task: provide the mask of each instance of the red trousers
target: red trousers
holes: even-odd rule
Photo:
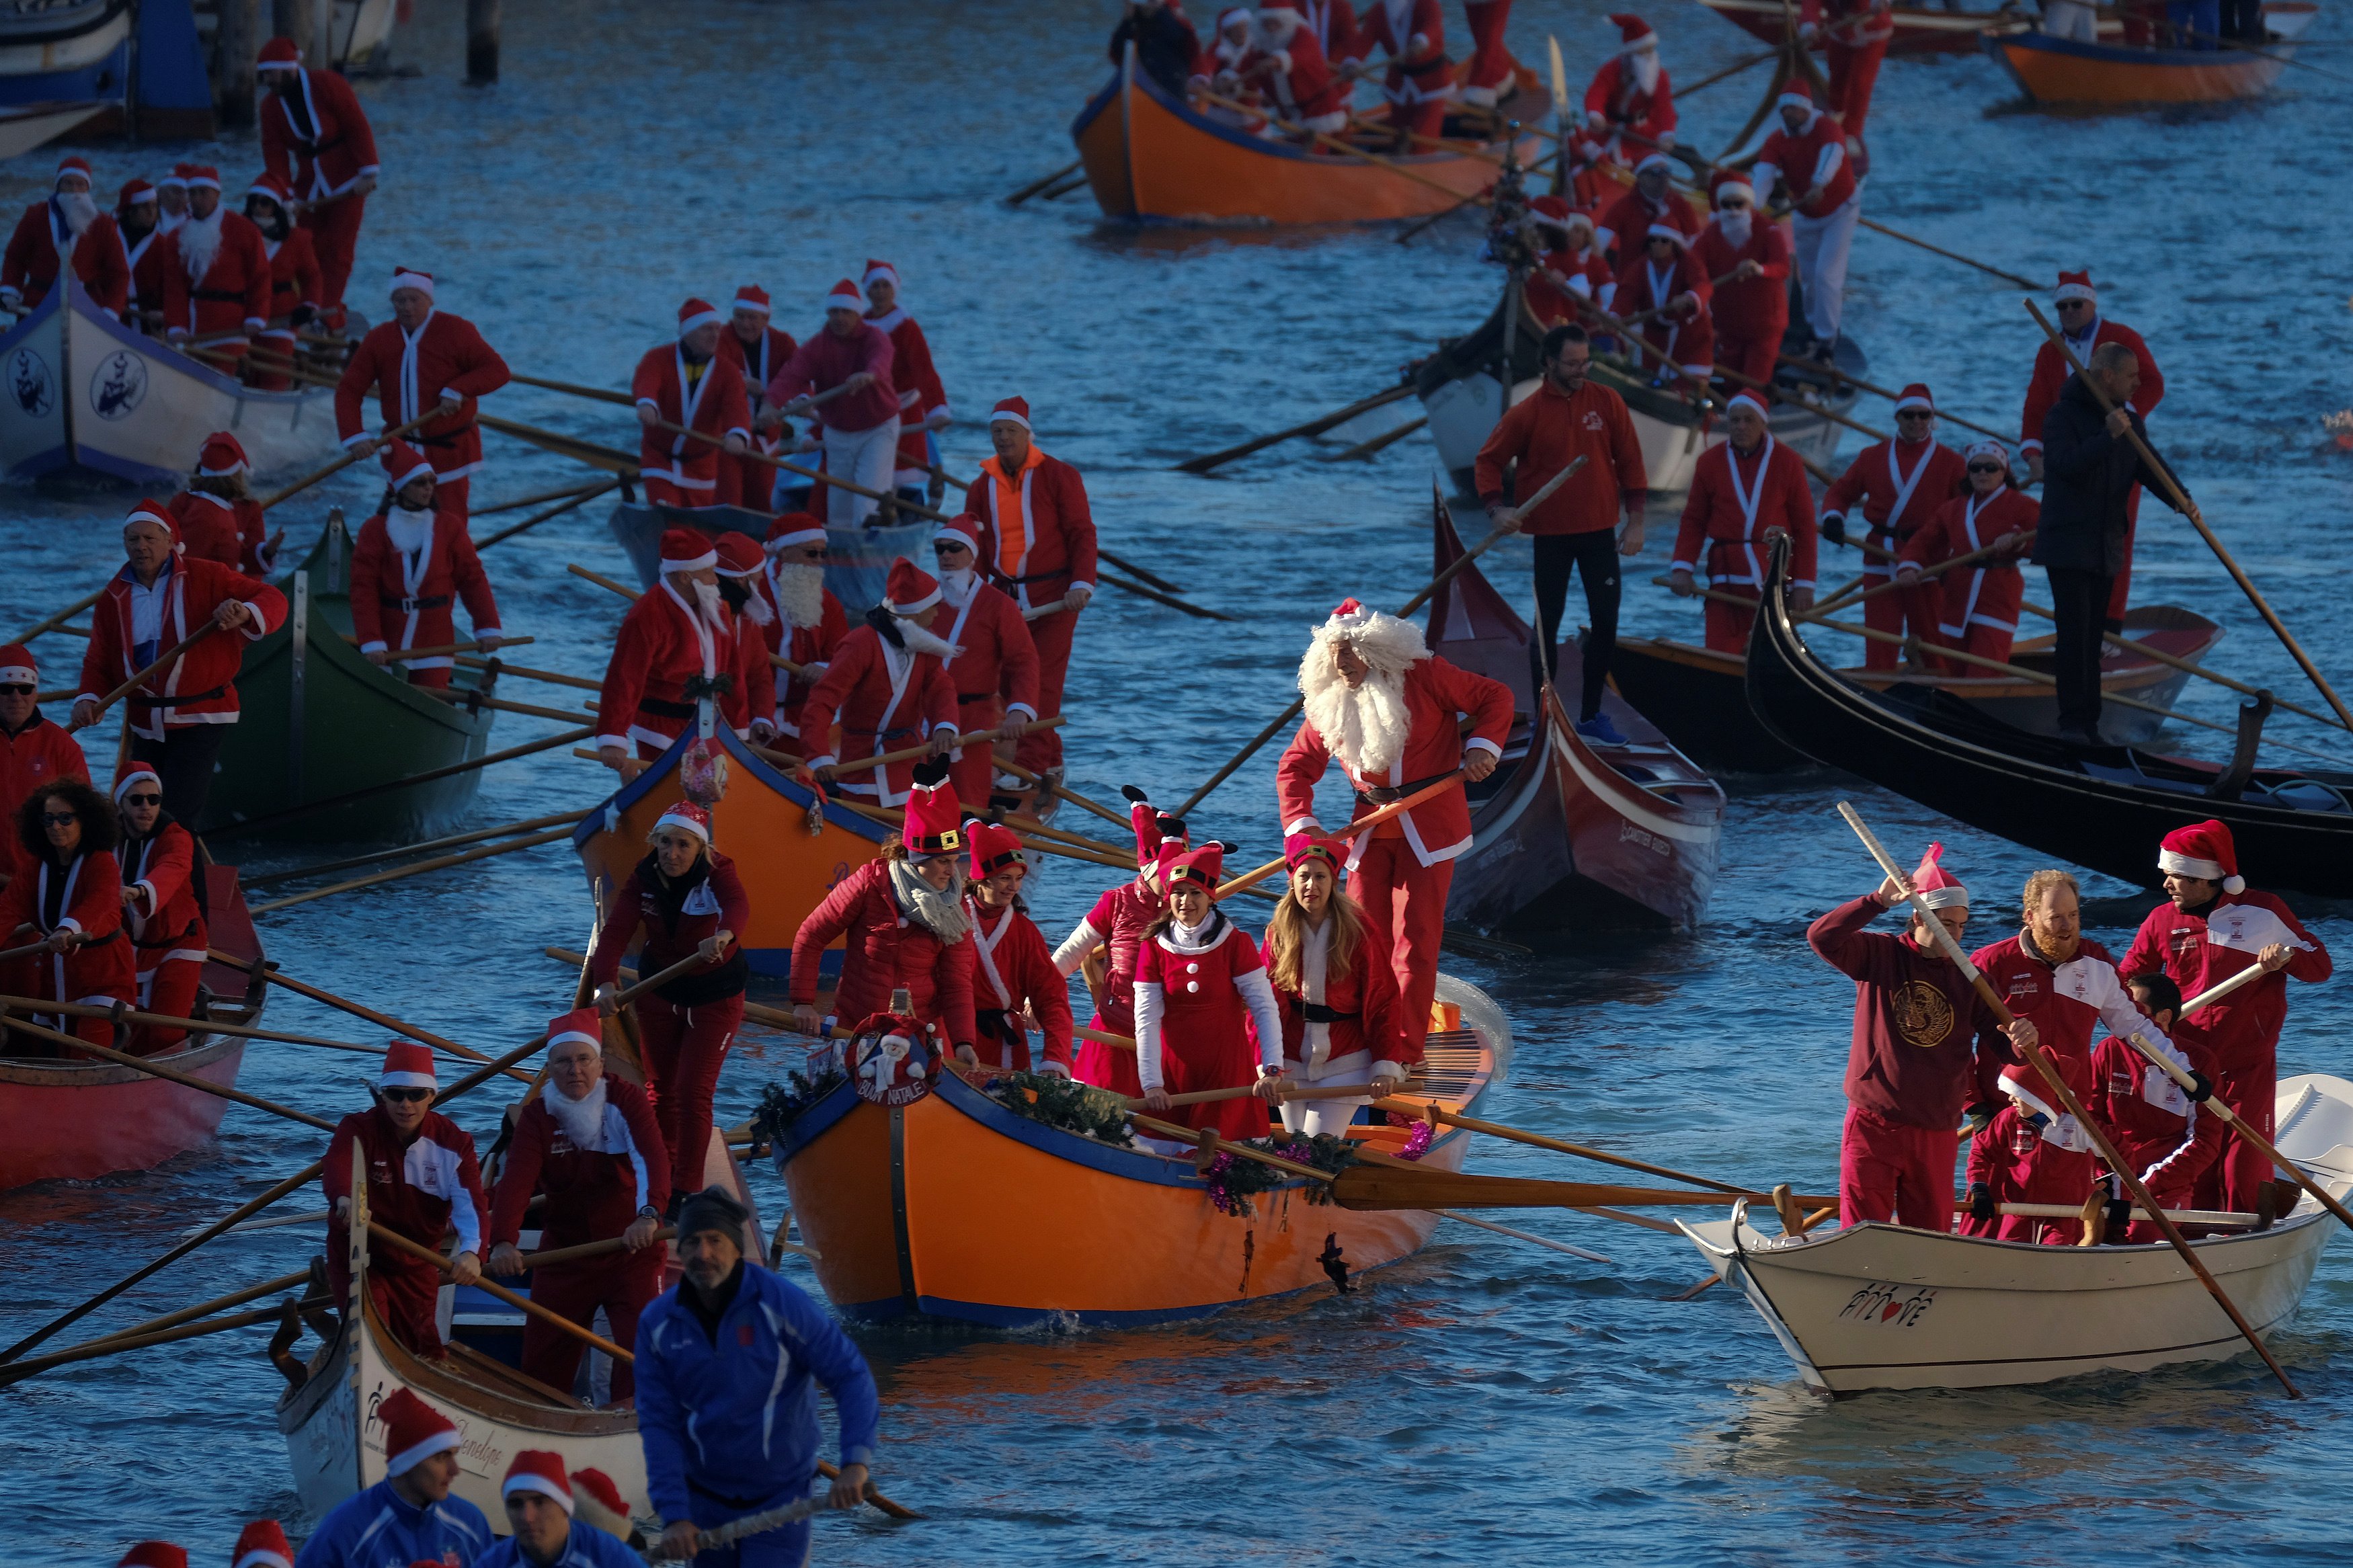
[[[1039,658],[1038,694],[1039,718],[1050,718],[1060,714],[1079,613],[1064,610],[1028,623]],[[1043,773],[1060,766],[1064,756],[1060,730],[1033,730],[1024,736],[1017,750],[1016,760],[1032,772]]]
[[[733,505],[765,513],[770,512],[773,484],[779,471],[748,456],[739,457],[723,452],[719,454],[717,485],[711,500],[701,504]]]
[[[369,1300],[388,1331],[402,1344],[416,1353],[436,1359],[444,1352],[437,1322],[438,1298],[443,1277],[437,1267],[383,1247],[372,1248],[367,1268]],[[340,1310],[348,1299],[350,1281],[348,1264],[348,1235],[342,1227],[331,1226],[326,1256],[330,1285]]]
[[[138,973],[138,1010],[187,1018],[195,1003],[203,965],[200,960],[166,958]],[[145,1025],[133,1026],[127,1050],[135,1055],[151,1056],[175,1046],[185,1038],[185,1030],[164,1026]],[[201,934],[191,944],[203,946]]]
[[[1933,1129],[1897,1123],[1851,1104],[1844,1124],[1841,1157],[1841,1225],[1890,1221],[1915,1228],[1951,1231],[1958,1132],[1953,1128]]]
[[[2274,1178],[2272,1164],[2255,1147],[2227,1129],[2220,1156],[2195,1183],[2195,1207],[2254,1212],[2263,1183]],[[2214,1092],[2253,1131],[2269,1142],[2273,1139],[2275,1110],[2275,1068],[2274,1059],[2267,1059],[2253,1069],[2221,1072]]]
[[[951,780],[957,800],[967,812],[977,815],[986,813],[995,776],[992,742],[985,742],[958,749],[951,763]],[[995,729],[1002,721],[1000,700],[992,695],[978,702],[958,703],[958,733],[971,734]]]
[[[1931,647],[1944,641],[1939,630],[1942,578],[1910,588],[1883,593],[1862,602],[1865,626],[1900,636],[1907,631]],[[1904,649],[1894,644],[1867,640],[1865,645],[1864,668],[1871,669],[1895,669]],[[1888,563],[1866,562],[1863,573],[1865,589],[1878,587],[1890,580]],[[1875,531],[1869,541],[1883,548],[1895,548],[1892,537]],[[1936,667],[1931,655],[1930,668]]]
[[[1891,40],[1883,37],[1858,47],[1842,44],[1834,37],[1827,45],[1828,81],[1832,110],[1839,114],[1846,137],[1859,139],[1862,136],[1879,69]]]
[[[1467,88],[1491,89],[1501,93],[1514,82],[1514,59],[1504,40],[1511,7],[1511,0],[1465,0],[1465,11],[1474,49],[1461,80]]]
[[[1769,387],[1778,369],[1777,358],[1786,328],[1786,321],[1767,335],[1751,338],[1732,335],[1718,322],[1714,346],[1715,363]]]
[[[689,1194],[701,1191],[712,1122],[712,1103],[719,1074],[744,1016],[744,996],[740,994],[691,1007],[680,1007],[650,994],[637,1000],[646,1068],[656,1098],[657,1120],[671,1161],[671,1191]]]
[[[1745,600],[1745,604],[1736,605],[1711,598],[1704,602],[1705,646],[1712,649],[1746,655],[1755,618],[1756,590],[1733,584],[1713,584],[1714,591]]]
[[[634,1253],[621,1253],[533,1269],[531,1300],[576,1324],[590,1327],[599,1307],[606,1310],[611,1328],[610,1340],[625,1348],[634,1348],[639,1313],[660,1293],[664,1247],[653,1245]],[[525,1321],[521,1366],[525,1374],[562,1392],[571,1392],[585,1347],[584,1342],[533,1316]],[[611,1370],[611,1396],[616,1405],[631,1398],[635,1389],[631,1363],[617,1361]]]
[[[298,221],[311,235],[320,268],[322,299],[317,302],[332,322],[343,311],[344,291],[353,267],[358,237],[367,197],[355,195],[302,212]]]
[[[718,504],[719,489],[687,489],[670,479],[646,473],[640,479],[647,505],[691,509],[707,508]],[[723,475],[718,484],[723,490],[726,483]],[[723,465],[729,459],[723,452],[720,456]]]
[[[1348,878],[1347,891],[1364,909],[1377,935],[1387,941],[1401,994],[1400,1031],[1413,1046],[1413,1062],[1420,1061],[1422,1043],[1430,1026],[1452,865],[1451,859],[1422,866],[1409,840],[1401,837],[1372,839]]]

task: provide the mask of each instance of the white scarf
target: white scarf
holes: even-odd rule
[[[385,515],[387,537],[403,557],[404,595],[407,597],[418,596],[430,558],[435,512],[429,509],[412,509],[397,500]]]
[[[775,562],[772,558],[765,574],[776,604],[788,626],[797,629],[814,629],[819,627],[823,619],[826,567],[819,563]]]
[[[963,907],[963,879],[960,868],[946,889],[936,889],[923,879],[912,860],[892,860],[888,863],[894,896],[902,910],[934,934],[944,944],[955,944],[971,931],[971,922]]]
[[[1328,653],[1322,660],[1323,679],[1303,679],[1304,714],[1331,753],[1360,779],[1387,783],[1393,767],[1401,760],[1409,737],[1410,715],[1404,689],[1406,671],[1371,669],[1357,689],[1350,689]]]
[[[1736,250],[1745,247],[1749,242],[1753,232],[1752,226],[1753,213],[1746,208],[1736,211],[1721,211],[1715,216],[1715,221],[1724,238]]]
[[[192,285],[200,285],[218,256],[223,238],[223,229],[226,208],[216,207],[209,218],[201,220],[190,216],[179,228],[177,243],[184,266]]]
[[[401,422],[414,421],[423,412],[418,382],[418,346],[435,314],[429,308],[427,314],[413,333],[396,326],[402,334],[404,345],[399,374],[399,405]]]
[[[577,1150],[584,1152],[611,1152],[604,1146],[607,1089],[606,1079],[600,1074],[588,1092],[576,1100],[566,1098],[553,1081],[546,1084],[542,1102]]]

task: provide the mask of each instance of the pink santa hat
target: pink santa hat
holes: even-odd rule
[[[1931,911],[1947,908],[1968,909],[1969,896],[1965,886],[1945,870],[1940,862],[1942,843],[1931,843],[1912,877],[1912,886],[1921,896],[1921,903]]]

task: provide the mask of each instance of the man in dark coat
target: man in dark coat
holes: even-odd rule
[[[2144,460],[2126,431],[2147,439],[2145,426],[2127,403],[2138,384],[2139,365],[2130,349],[2121,343],[2101,343],[2084,372],[2070,377],[2042,422],[2045,490],[2031,562],[2047,569],[2056,625],[2055,668],[2061,735],[2084,744],[2099,744],[2099,671],[2103,622],[2114,577],[2124,567],[2128,532],[2127,499],[2136,482],[2160,497],[2188,496],[2152,447],[2147,448],[2156,464]],[[2107,412],[2087,377],[2107,396]],[[2188,515],[2200,516],[2192,502]]]
[[[1180,9],[1164,0],[1128,0],[1124,13],[1112,38],[1108,55],[1115,67],[1124,64],[1125,47],[1131,41],[1135,45],[1138,68],[1170,96],[1181,101],[1186,97],[1186,84],[1199,51],[1198,36]]]

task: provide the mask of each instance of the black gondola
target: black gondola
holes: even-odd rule
[[[2265,889],[2340,898],[2353,892],[2353,773],[2302,773],[2253,767],[2255,742],[2269,700],[2247,705],[2232,763],[2221,766],[2123,747],[2085,747],[2029,734],[1975,713],[1946,694],[1900,686],[1877,698],[1852,686],[1816,659],[1800,638],[1783,594],[1788,545],[1777,542],[1746,660],[1747,700],[1756,714],[1779,740],[1824,763],[1849,771],[1963,823],[2141,886],[2158,885],[2157,849],[2165,833],[2211,816],[2233,834],[2241,875]]]

